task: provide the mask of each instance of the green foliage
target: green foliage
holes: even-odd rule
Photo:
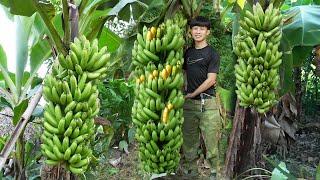
[[[211,22],[211,33],[208,39],[209,44],[213,46],[218,52],[220,56],[220,69],[218,77],[218,81],[219,85],[220,86],[225,89],[230,89],[228,90],[234,89],[235,85],[234,64],[235,66],[236,60],[234,53],[233,55],[232,40],[232,36],[230,31],[228,31],[230,27],[225,27],[224,25],[220,23],[221,21],[219,15],[216,15],[214,11],[212,11],[212,4],[210,3],[205,3],[202,10],[200,14],[208,18]]]
[[[301,64],[301,60],[306,58],[295,58],[295,57],[302,57],[306,54],[305,50],[307,49],[306,46],[311,47],[319,44],[316,37],[320,36],[320,32],[318,30],[320,26],[318,19],[320,18],[319,12],[320,6],[297,6],[293,7],[284,13],[286,20],[283,27],[283,37],[281,43],[281,45],[283,52],[297,51],[298,55],[301,50],[301,55],[297,56],[295,52],[291,54],[285,52],[282,58],[282,64],[280,68],[281,78],[281,88],[280,95],[284,94],[288,92],[293,92],[294,88],[293,75],[292,70],[294,66]],[[293,48],[297,46],[302,48]]]
[[[129,129],[132,127],[131,114],[131,108],[133,104],[134,96],[134,89],[133,91],[134,86],[128,83],[123,79],[110,79],[103,84],[99,85],[99,89],[101,102],[101,110],[100,112],[102,117],[104,117],[111,122],[115,133],[115,137],[116,141],[123,139],[129,139],[128,134]]]
[[[317,167],[316,176],[316,180],[320,180],[320,162],[319,165]]]
[[[302,80],[301,78],[302,84],[303,93],[302,102],[302,106],[304,109],[306,115],[311,115],[315,116],[315,114],[319,108],[320,106],[320,77],[316,76],[315,72],[316,70],[314,64],[313,66],[314,58],[316,58],[312,55],[305,59],[303,66],[302,67]]]
[[[5,145],[8,138],[8,136],[2,136],[4,137],[0,137],[0,152],[1,152]]]

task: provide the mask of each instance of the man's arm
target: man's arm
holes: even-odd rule
[[[209,73],[207,74],[207,78],[193,93],[189,93],[184,97],[187,98],[193,98],[200,94],[201,93],[205,91],[216,84],[216,80],[217,74],[215,73]]]

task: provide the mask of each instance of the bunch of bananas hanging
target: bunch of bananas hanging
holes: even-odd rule
[[[52,73],[47,75],[44,81],[43,94],[47,103],[44,109],[44,131],[41,137],[42,142],[41,147],[41,152],[48,158],[45,162],[49,165],[63,165],[73,173],[76,174],[83,173],[89,164],[92,153],[90,142],[94,137],[95,131],[94,118],[99,112],[100,106],[98,96],[97,83],[99,79],[105,77],[108,62],[110,55],[105,47],[99,50],[96,38],[91,44],[83,35],[80,38],[76,38],[74,43],[71,44],[69,53],[65,58],[61,53],[58,57],[58,61],[55,61],[52,68]]]
[[[181,89],[183,82],[182,66],[183,62],[183,49],[184,41],[182,31],[186,24],[185,20],[176,16],[173,20],[168,20],[157,28],[153,27],[148,29],[144,27],[143,35],[138,34],[132,54],[135,67],[134,76],[136,80],[136,89],[135,93],[136,97],[132,109],[132,120],[137,128],[135,137],[139,143],[139,156],[142,168],[147,172],[158,173],[169,172],[173,172],[179,163],[180,159],[179,151],[183,141],[181,127],[183,120],[183,110],[184,98]]]
[[[244,15],[240,21],[240,29],[239,33],[236,37],[236,42],[234,51],[238,57],[238,63],[235,67],[236,75],[236,85],[238,90],[235,90],[240,101],[240,105],[244,107],[252,106],[260,113],[264,113],[270,109],[277,101],[275,93],[277,87],[279,83],[279,79],[278,68],[281,63],[282,52],[278,51],[282,34],[281,28],[282,24],[282,16],[278,8],[274,8],[272,4],[264,11],[259,3],[253,6],[253,12],[246,10]]]

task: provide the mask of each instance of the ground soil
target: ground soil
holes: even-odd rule
[[[297,127],[299,127],[296,136],[296,141],[290,145],[285,157],[276,153],[274,154],[266,154],[270,157],[276,161],[281,161],[285,162],[289,171],[296,177],[307,179],[315,179],[316,168],[320,161],[320,115],[310,117],[304,117]],[[106,163],[101,169],[104,171],[98,179],[122,180],[126,180],[128,179],[133,180],[150,179],[151,175],[145,174],[138,166],[139,162],[137,154],[138,153],[138,149],[136,144],[131,144],[129,147],[129,154],[126,154],[115,149],[111,148],[109,154],[109,159],[115,159],[121,157],[121,161],[118,165],[114,167],[110,163]],[[208,179],[210,172],[205,164],[203,160],[199,160],[199,165],[200,179]],[[177,176],[168,176],[161,179],[182,179]],[[271,172],[274,168],[266,163],[266,168]]]

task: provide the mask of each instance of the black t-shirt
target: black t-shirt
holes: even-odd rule
[[[184,57],[185,61],[183,67],[186,72],[187,78],[187,93],[191,93],[195,91],[207,78],[207,74],[210,73],[217,73],[219,72],[219,68],[220,58],[218,52],[213,49],[214,48],[209,45],[201,49],[197,49],[193,47],[190,48],[186,50]],[[215,87],[213,86],[203,92],[210,95],[215,95]],[[200,99],[200,95],[199,95],[194,98],[195,99]]]

